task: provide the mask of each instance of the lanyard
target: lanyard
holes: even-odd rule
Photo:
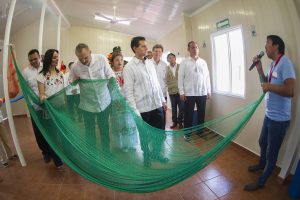
[[[276,66],[279,62],[284,54],[281,54],[279,58],[277,59],[275,63],[270,70],[270,73],[268,82],[271,82],[273,72]]]

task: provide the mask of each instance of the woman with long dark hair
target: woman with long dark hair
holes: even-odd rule
[[[45,54],[43,63],[43,67],[41,71],[39,73],[37,77],[39,94],[40,96],[40,100],[42,101],[58,92],[64,88],[64,80],[63,75],[57,68],[59,58],[59,54],[58,50],[52,49],[48,49]],[[47,143],[47,145],[50,153],[55,165],[57,168],[61,168],[63,164],[61,160],[52,149]],[[51,104],[56,107],[62,106],[64,103],[64,97],[62,94],[61,96],[55,97],[54,101],[51,101]],[[52,124],[52,120],[51,119],[48,115],[46,111],[44,113],[44,119],[47,120],[46,124]],[[54,130],[53,134],[56,134]],[[55,138],[55,136],[51,137]]]
[[[47,50],[44,56],[43,67],[38,76],[38,86],[40,98],[41,102],[42,101],[54,94],[58,92],[64,88],[64,83],[63,74],[56,68],[58,64],[59,57],[59,53],[58,50],[54,49],[51,49]]]

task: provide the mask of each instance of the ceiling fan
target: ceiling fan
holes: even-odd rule
[[[99,13],[96,12],[94,16],[95,20],[97,20],[110,23],[111,24],[117,24],[130,25],[130,24],[132,20],[137,20],[137,18],[127,18],[117,17],[115,13],[116,13],[116,6],[113,6],[114,14],[113,16],[107,15],[106,15]]]

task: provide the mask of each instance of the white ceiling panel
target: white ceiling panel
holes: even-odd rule
[[[110,1],[104,0],[53,0],[57,5],[71,24],[73,26],[84,26],[105,29],[135,35],[139,35],[156,40],[162,37],[182,23],[182,13],[191,14],[201,7],[211,1],[209,0],[114,0]],[[14,18],[12,28],[12,32],[16,31],[33,22],[39,20],[43,0],[18,0],[16,6],[15,13],[17,14]],[[137,20],[133,20],[130,26],[119,24],[110,24],[107,22],[102,22],[94,20],[94,13],[100,13],[106,15],[113,16],[113,6],[116,6],[116,16],[124,18],[137,18]],[[0,34],[4,32],[6,22],[5,13],[1,12],[1,8],[10,3],[10,0],[0,0]],[[9,8],[5,9],[7,13]]]

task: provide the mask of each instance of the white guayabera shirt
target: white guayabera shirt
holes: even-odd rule
[[[100,112],[104,111],[111,102],[111,97],[107,85],[108,82],[103,81],[96,81],[98,82],[90,83],[86,84],[82,82],[79,83],[80,91],[80,101],[79,108],[86,111],[91,112]],[[83,65],[79,60],[75,63],[70,73],[70,77],[73,81],[73,77],[77,77],[81,79],[87,79],[91,80],[98,79],[108,79],[116,76],[108,63],[108,62],[104,55],[97,54],[91,54],[92,58],[89,66]]]
[[[160,85],[158,81],[155,68],[151,60],[146,60],[142,61],[134,57],[125,67],[123,72],[124,80],[124,90],[125,96],[129,103],[134,109],[140,113],[148,112],[156,109],[161,107],[165,101]]]
[[[208,94],[211,94],[211,89],[210,78],[208,68],[206,63],[204,59],[199,58],[196,60],[190,57],[186,59],[180,64],[180,66],[178,74],[178,86],[180,95],[191,96],[204,96]]]

